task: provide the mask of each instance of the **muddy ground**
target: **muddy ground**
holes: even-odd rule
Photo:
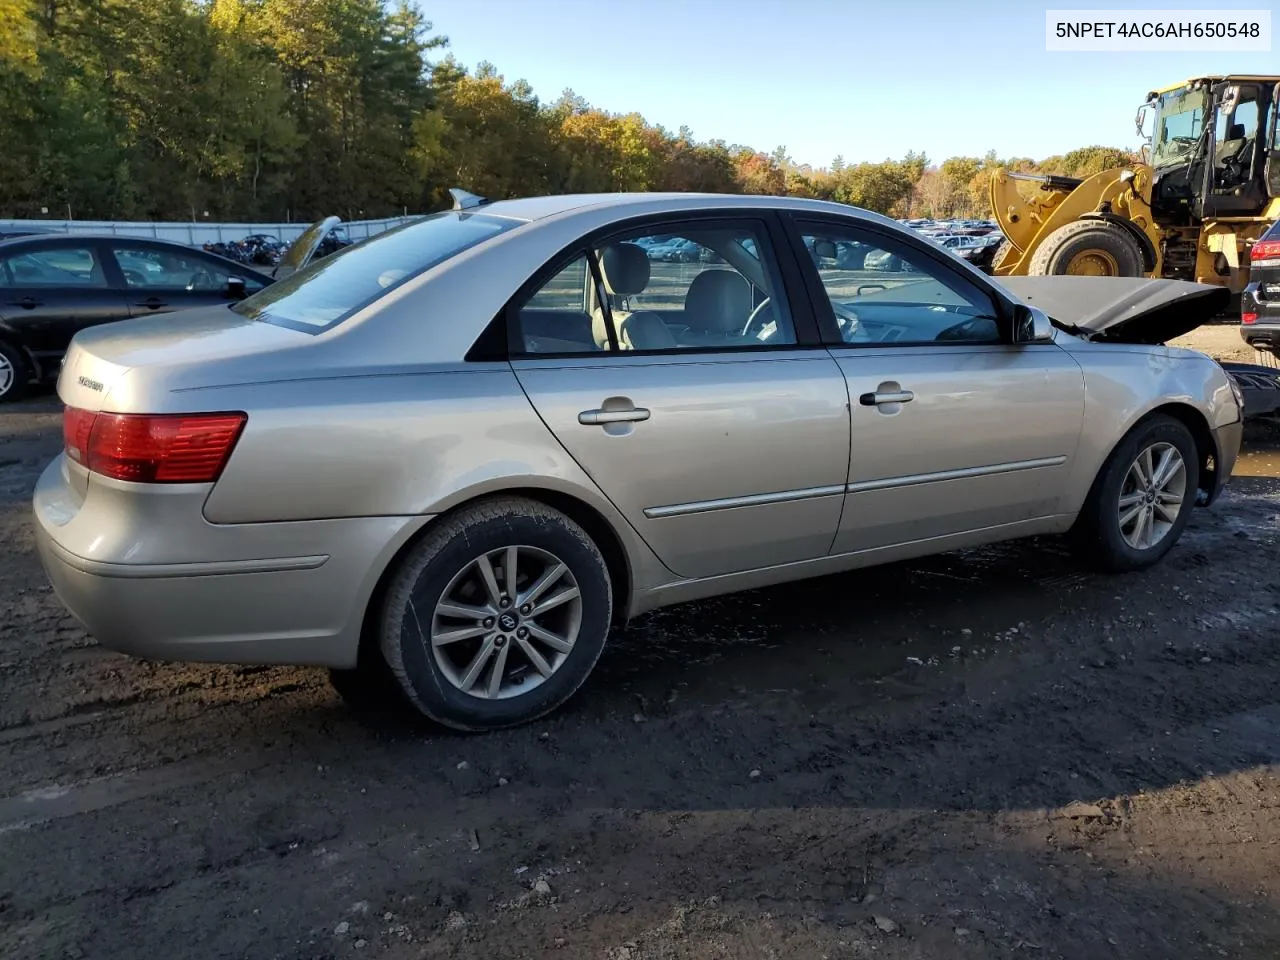
[[[537,726],[480,738],[449,734],[393,716],[354,717],[331,691],[322,671],[143,663],[99,649],[53,599],[34,556],[27,501],[36,473],[60,446],[56,403],[48,396],[4,409],[0,430],[0,958],[30,958],[652,958],[1269,958],[1280,957],[1280,435],[1254,430],[1239,474],[1217,506],[1197,513],[1182,542],[1157,570],[1118,578],[1083,573],[1053,541],[998,547],[735,596],[651,615],[614,639],[585,691],[561,714]]]

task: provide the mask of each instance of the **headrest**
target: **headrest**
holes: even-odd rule
[[[715,269],[702,272],[692,282],[686,295],[683,322],[692,329],[718,333],[740,332],[748,319],[752,307],[750,285],[744,277],[732,270]]]
[[[648,284],[650,276],[650,266],[648,257],[643,248],[633,243],[624,242],[611,245],[603,249],[600,256],[600,267],[607,292],[614,295],[629,296],[641,293]]]
[[[1245,135],[1245,128],[1243,124],[1237,123],[1230,126],[1228,131],[1227,140],[1237,140],[1244,139]]]

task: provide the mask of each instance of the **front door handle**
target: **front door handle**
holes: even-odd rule
[[[859,399],[860,404],[864,406],[873,406],[909,402],[914,399],[914,392],[907,390],[866,393],[862,394]]]
[[[141,301],[137,301],[136,305],[154,309],[167,306],[167,303],[159,298],[154,296]]]
[[[648,420],[652,414],[647,408],[634,408],[628,409],[598,409],[583,411],[578,414],[578,423],[585,425],[603,425],[626,422],[639,422]]]
[[[29,296],[27,296],[15,301],[9,301],[7,305],[21,307],[25,309],[33,309],[39,306],[43,306],[43,302],[36,300]]]

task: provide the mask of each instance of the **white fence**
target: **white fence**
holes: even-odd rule
[[[267,234],[288,244],[311,225],[305,222],[285,223],[227,223],[59,220],[0,220],[0,234],[15,230],[34,229],[40,232],[55,232],[79,234],[90,233],[155,238],[196,246],[208,243],[236,241],[253,234]],[[413,219],[412,215],[378,220],[344,221],[341,225],[353,243]]]

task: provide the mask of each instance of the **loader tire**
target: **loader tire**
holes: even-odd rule
[[[1012,242],[1008,240],[1004,240],[998,246],[992,258],[991,263],[993,272],[1007,254],[1014,249]]]
[[[1065,275],[1140,277],[1145,275],[1142,251],[1135,239],[1121,226],[1101,220],[1080,220],[1062,226],[1049,235],[1035,252],[1031,260],[1029,274],[1034,276]]]

